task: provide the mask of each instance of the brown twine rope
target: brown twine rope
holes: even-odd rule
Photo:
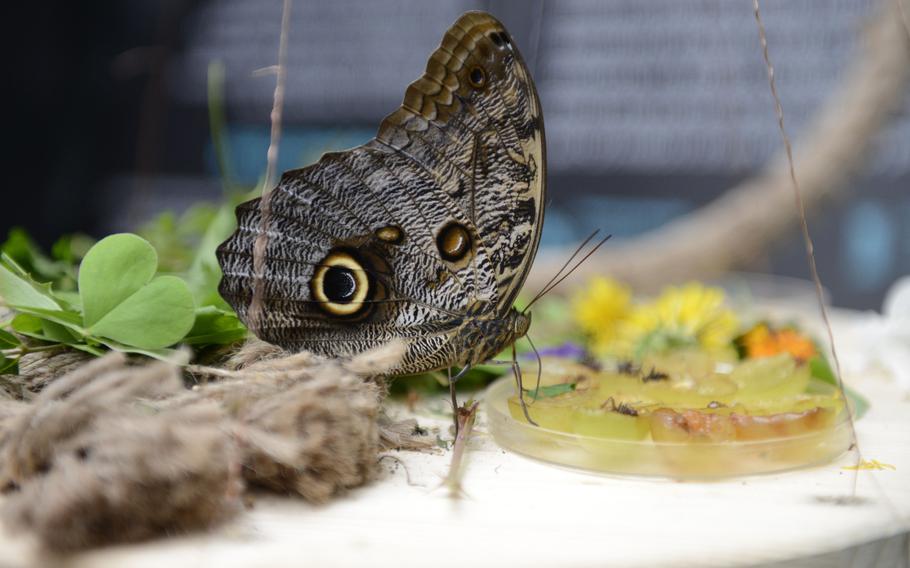
[[[208,528],[240,511],[244,486],[258,486],[322,503],[340,491],[363,484],[374,476],[380,451],[394,447],[425,449],[434,445],[416,435],[413,423],[395,423],[381,416],[382,384],[366,379],[380,375],[399,361],[404,347],[397,342],[346,360],[323,359],[307,353],[290,354],[256,341],[237,351],[224,368],[194,366],[189,369],[198,383],[187,390],[178,367],[161,362],[133,365],[119,352],[84,363],[62,376],[49,378],[52,369],[71,368],[64,354],[51,355],[39,371],[44,387],[31,401],[0,399],[0,487],[6,494],[0,514],[9,529],[32,531],[48,549],[64,551]],[[35,384],[20,376],[20,383],[30,393]]]

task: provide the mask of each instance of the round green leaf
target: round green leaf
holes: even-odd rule
[[[247,335],[247,330],[234,313],[225,311],[213,306],[204,306],[196,310],[194,326],[183,340],[184,344],[193,345],[228,344],[242,339]]]
[[[145,349],[158,349],[177,343],[189,332],[193,325],[195,317],[195,308],[193,298],[188,286],[182,279],[174,276],[161,276],[156,278],[105,313],[88,331],[93,335],[108,338],[127,345]]]
[[[93,246],[84,257],[79,270],[78,285],[83,307],[83,322],[86,327],[93,327],[112,311],[137,292],[153,278],[157,268],[157,255],[153,247],[142,238],[132,234],[115,234],[103,239]]]

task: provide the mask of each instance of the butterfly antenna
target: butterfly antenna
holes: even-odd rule
[[[548,287],[542,294],[548,293],[559,285],[584,263],[587,260],[604,244],[612,237],[612,235],[608,235],[602,239],[583,257],[558,280]]]
[[[573,266],[564,274],[554,281],[551,278],[551,284],[549,284],[524,308],[523,313],[527,311],[531,306],[534,303],[554,289],[583,264],[587,260],[608,240],[613,236],[608,235],[601,240]],[[591,237],[586,240],[585,244],[589,241]],[[576,252],[573,257],[577,254]]]
[[[569,258],[549,281],[542,287],[540,292],[531,300],[531,303],[535,302],[542,294],[555,280],[559,278],[561,274],[588,243],[596,236],[600,229],[596,229],[580,244]]]

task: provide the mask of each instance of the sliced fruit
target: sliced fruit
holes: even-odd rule
[[[675,380],[690,381],[696,381],[722,371],[727,370],[736,362],[737,358],[734,349],[707,351],[695,349],[681,349],[643,357],[641,365],[642,370],[646,373],[653,368],[668,375]]]
[[[588,389],[580,389],[552,397],[533,399],[526,394],[525,399],[529,416],[539,427],[567,432],[572,432],[572,413],[580,408],[589,407],[596,404],[592,399],[592,391]],[[508,405],[511,416],[515,419],[523,422],[527,421],[518,396],[508,398]]]
[[[658,442],[678,442],[690,443],[767,440],[801,435],[822,430],[830,427],[834,424],[838,411],[835,406],[816,405],[805,409],[767,414],[751,414],[746,407],[738,406],[732,408],[675,410],[668,408],[662,408],[650,413],[651,437]],[[818,401],[806,401],[806,406]]]
[[[696,444],[765,440],[799,435],[831,427],[844,409],[844,403],[835,389],[811,379],[808,366],[799,363],[786,354],[733,364],[726,353],[721,357],[691,350],[675,352],[649,358],[642,367],[625,366],[621,371],[599,372],[587,366],[559,358],[546,358],[539,389],[525,384],[525,399],[531,419],[544,428],[587,436],[623,440],[641,440],[650,435],[655,442],[691,443]],[[510,414],[517,420],[527,421],[518,397],[514,395],[508,402]]]
[[[574,433],[581,435],[624,440],[640,440],[646,437],[651,429],[646,416],[642,416],[633,408],[624,404],[611,401],[598,409],[581,408],[572,413],[571,418]]]
[[[789,412],[767,415],[753,415],[731,414],[729,418],[736,433],[736,439],[741,441],[752,440],[763,440],[796,436],[828,428],[833,424],[835,416],[834,411],[820,407],[810,409],[799,412]]]
[[[811,377],[809,366],[804,364],[798,364],[789,354],[781,354],[776,356],[747,360],[739,364],[730,375],[730,379],[738,386],[738,392],[735,397],[737,401],[745,403],[760,400],[771,400],[796,395],[805,391]]]
[[[735,437],[735,430],[729,415],[689,410],[678,411],[668,408],[660,408],[650,414],[650,422],[652,438],[657,442],[690,443],[715,443],[732,441]]]

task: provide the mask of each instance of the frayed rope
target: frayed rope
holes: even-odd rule
[[[32,531],[48,549],[63,551],[209,528],[241,511],[244,487],[259,486],[319,503],[348,488],[361,485],[374,477],[379,452],[392,446],[423,450],[433,445],[417,436],[412,424],[391,422],[381,415],[382,385],[373,379],[396,364],[404,352],[398,341],[343,361],[325,359],[306,353],[290,354],[260,342],[251,342],[227,361],[224,368],[192,366],[187,369],[198,383],[187,390],[178,367],[161,361],[135,366],[116,352],[81,365],[55,380],[42,375],[42,390],[30,401],[0,400],[0,488],[5,494],[0,514],[9,529]]]

